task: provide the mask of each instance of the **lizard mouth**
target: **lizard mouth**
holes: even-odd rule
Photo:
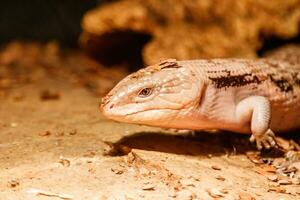
[[[136,111],[124,114],[125,115],[113,115],[107,116],[110,118],[119,121],[133,123],[136,121],[139,122],[148,121],[152,122],[150,121],[154,120],[156,116],[157,118],[157,112],[168,113],[166,112],[170,112],[174,113],[179,111],[176,109],[162,108],[164,109],[150,109],[138,111]],[[145,114],[146,114],[150,117],[141,116]],[[136,119],[139,118],[140,116],[140,119]],[[162,119],[163,118],[159,119],[162,120]]]

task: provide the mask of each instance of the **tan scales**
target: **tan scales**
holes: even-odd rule
[[[235,132],[252,134],[250,141],[256,141],[258,149],[275,146],[274,133],[285,132],[300,128],[300,47],[290,46],[281,49],[265,58],[257,59],[218,59],[177,61],[173,59],[165,60],[159,63],[140,70],[126,77],[115,86],[103,100],[101,107],[104,114],[109,118],[123,122],[170,128],[195,130],[212,129],[228,130]]]

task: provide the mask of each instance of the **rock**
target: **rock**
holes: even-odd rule
[[[86,50],[92,54],[106,58],[110,57],[114,60],[132,57],[136,59],[141,52],[142,58],[146,64],[153,64],[164,58],[188,59],[203,58],[226,57],[255,57],[257,50],[261,48],[264,38],[272,36],[284,39],[294,37],[299,33],[300,12],[299,1],[290,0],[257,1],[239,0],[241,1],[231,0],[226,1],[208,0],[196,0],[192,2],[188,0],[179,1],[167,0],[163,1],[151,0],[118,0],[98,7],[86,13],[82,21],[83,34],[81,34],[80,43]],[[119,48],[124,45],[127,48]]]

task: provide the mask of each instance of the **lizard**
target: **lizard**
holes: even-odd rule
[[[189,60],[166,59],[156,64],[143,68],[129,75],[119,82],[102,100],[100,108],[104,116],[115,121],[174,129],[202,130],[213,129],[225,130],[238,133],[251,134],[250,141],[255,142],[258,149],[268,149],[276,146],[275,134],[289,131],[300,128],[300,46],[284,47],[268,57],[254,59],[232,58],[224,58]]]

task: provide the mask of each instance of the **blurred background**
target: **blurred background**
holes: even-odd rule
[[[26,1],[18,0],[9,1],[5,0],[0,2],[0,43],[3,44],[15,39],[24,40],[32,40],[43,41],[56,40],[65,47],[77,47],[79,34],[80,34],[81,30],[80,24],[83,14],[94,7],[98,4],[105,1],[95,0],[64,0],[66,1],[54,0],[47,1],[31,0]]]
[[[119,64],[124,61],[132,65],[149,64],[166,57],[174,57],[180,59],[187,59],[209,57],[254,57],[262,54],[267,50],[272,49],[287,43],[299,43],[299,37],[300,5],[299,0],[275,0],[271,2],[264,0],[255,1],[251,0],[238,1],[234,0],[223,1],[213,0],[199,0],[195,1],[187,0],[180,1],[172,0],[161,1],[153,0],[128,0],[68,0],[64,1],[54,0],[45,1],[31,0],[25,1],[14,0],[10,1],[2,1],[0,8],[0,44],[6,44],[11,41],[15,40],[38,41],[43,42],[54,40],[64,47],[69,48],[75,48],[80,47],[106,64]]]

